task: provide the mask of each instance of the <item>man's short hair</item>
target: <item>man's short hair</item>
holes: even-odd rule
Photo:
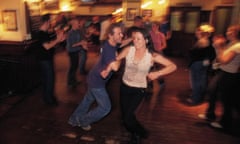
[[[134,18],[134,22],[135,21],[143,20],[144,19],[140,16],[135,16]]]
[[[114,29],[117,28],[122,28],[121,24],[119,23],[112,23],[108,28],[105,34],[105,38],[109,39],[108,38],[109,33],[111,35],[115,34],[114,33]]]

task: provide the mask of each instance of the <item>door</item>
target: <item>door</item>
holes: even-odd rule
[[[194,36],[195,30],[198,26],[200,22],[200,18],[201,8],[199,7],[170,7],[170,27],[172,32],[172,36],[170,40],[169,47],[171,50],[171,54],[175,56],[188,56],[188,49],[191,48],[194,43],[195,39],[195,34]]]

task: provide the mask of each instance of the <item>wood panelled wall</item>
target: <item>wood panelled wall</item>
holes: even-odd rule
[[[33,51],[34,51],[34,42],[30,41],[18,42],[4,41],[0,41],[0,88],[1,86],[0,92],[0,96],[1,96],[7,93],[26,93],[32,90],[40,84],[40,72],[37,59],[36,60],[36,56]]]

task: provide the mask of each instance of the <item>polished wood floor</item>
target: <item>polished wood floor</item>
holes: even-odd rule
[[[68,57],[66,52],[60,52],[56,54],[56,95],[59,101],[59,107],[49,107],[43,104],[41,97],[41,86],[32,92],[26,94],[16,95],[2,99],[0,102],[0,144],[126,144],[129,139],[129,134],[122,125],[119,104],[119,84],[121,76],[121,72],[115,73],[108,86],[109,93],[112,101],[112,110],[109,115],[100,121],[92,125],[92,130],[87,132],[77,127],[72,127],[67,124],[68,118],[81,100],[86,90],[86,76],[77,75],[82,82],[75,90],[67,88],[66,78],[68,67]],[[138,118],[150,133],[149,137],[143,140],[143,144],[240,144],[240,127],[236,126],[236,132],[233,134],[228,134],[218,130],[209,127],[208,123],[203,120],[198,119],[197,115],[204,112],[207,105],[206,103],[196,106],[188,106],[183,101],[190,93],[190,89],[187,69],[185,60],[181,58],[176,58],[170,57],[178,65],[178,70],[165,78],[166,83],[164,87],[160,87],[158,83],[154,81],[153,89],[153,93],[142,102],[137,111]],[[99,57],[96,53],[88,52],[87,70],[89,70]],[[221,111],[221,105],[218,104],[217,113],[220,117]]]

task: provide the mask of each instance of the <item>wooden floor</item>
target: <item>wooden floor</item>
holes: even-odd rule
[[[88,132],[84,131],[77,127],[72,127],[67,124],[68,118],[81,100],[86,90],[86,83],[85,85],[86,76],[77,75],[82,82],[75,90],[68,89],[66,83],[66,78],[68,67],[68,55],[64,52],[59,52],[56,56],[56,95],[60,103],[58,107],[48,107],[43,104],[41,97],[41,88],[38,88],[32,92],[22,95],[17,95],[1,99],[0,104],[0,144],[126,144],[129,139],[129,134],[122,125],[119,104],[119,84],[121,76],[121,72],[116,73],[113,77],[108,86],[109,93],[112,100],[112,110],[110,114],[100,121],[92,125],[92,130]],[[143,140],[143,144],[240,144],[240,133],[239,126],[234,134],[227,134],[218,130],[210,128],[206,122],[197,118],[197,114],[204,112],[207,105],[206,103],[192,107],[186,105],[183,101],[190,93],[190,89],[186,61],[181,58],[170,58],[178,65],[178,70],[165,78],[166,82],[165,87],[161,88],[154,80],[153,94],[146,98],[137,110],[137,117],[150,133],[149,137]],[[89,70],[99,57],[96,53],[88,53],[87,69]],[[221,115],[221,107],[218,103],[217,114]]]

